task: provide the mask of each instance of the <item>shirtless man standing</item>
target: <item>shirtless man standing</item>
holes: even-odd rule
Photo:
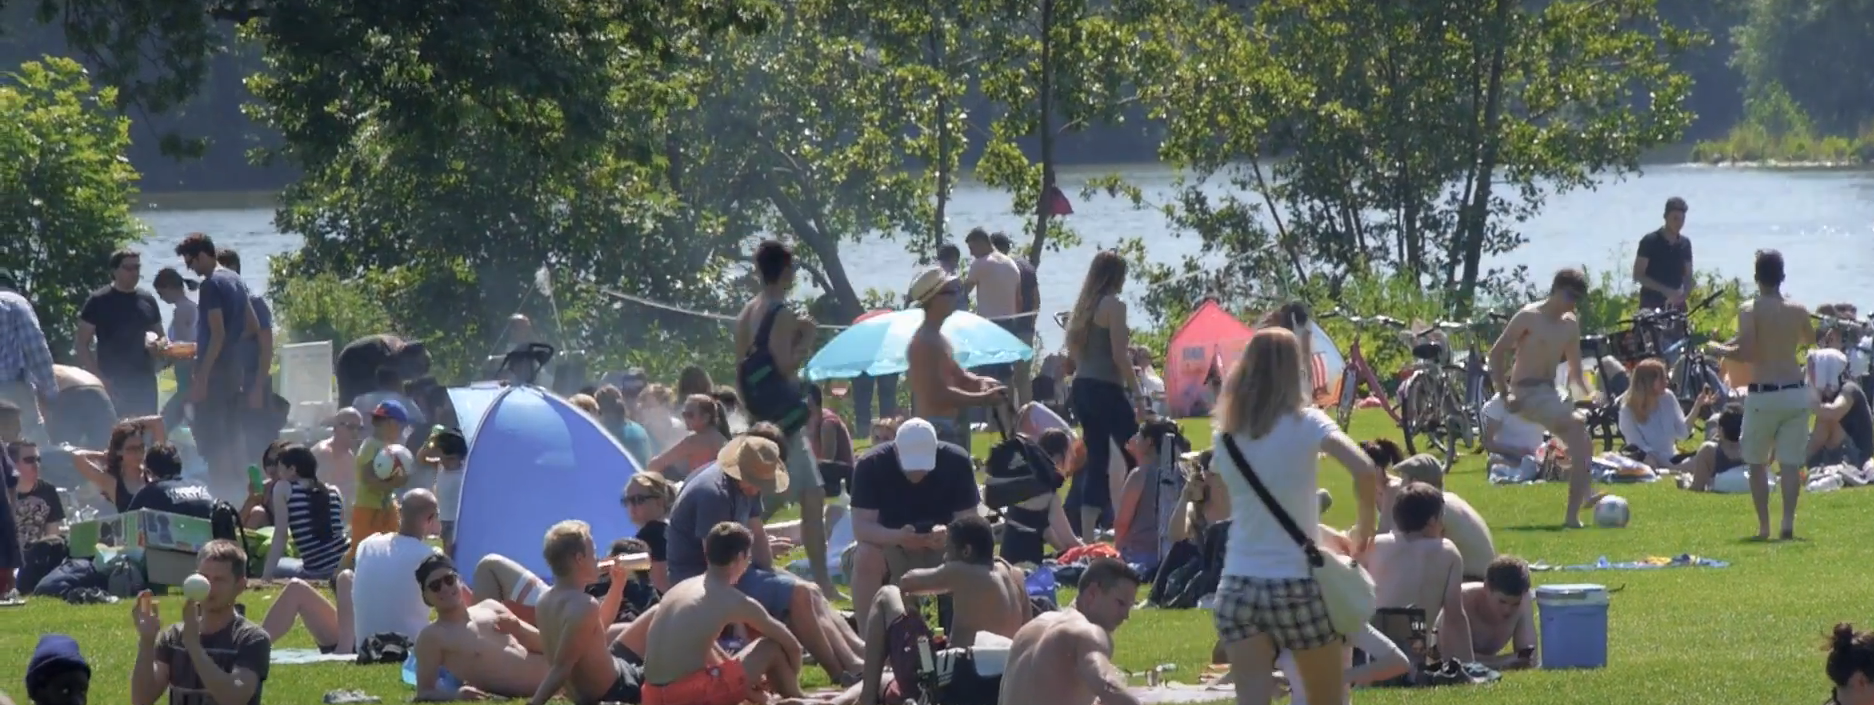
[[[1589,460],[1593,446],[1585,423],[1554,383],[1555,368],[1565,360],[1570,388],[1586,388],[1580,360],[1580,324],[1574,310],[1589,292],[1584,275],[1576,269],[1562,269],[1554,275],[1549,296],[1545,300],[1526,306],[1516,313],[1489,352],[1489,369],[1497,390],[1507,390],[1505,398],[1509,412],[1544,428],[1564,443],[1569,461],[1569,497],[1563,526],[1580,529],[1579,511],[1588,499],[1591,487]]]
[[[415,645],[416,653],[417,701],[441,702],[484,699],[488,697],[516,698],[532,696],[544,679],[549,669],[540,633],[493,598],[471,605],[466,602],[464,581],[448,557],[436,553],[425,559],[414,572],[425,602],[437,610],[437,619],[418,634]],[[436,687],[442,669],[456,675],[465,684],[453,691]]]
[[[1754,381],[1747,386],[1740,443],[1743,459],[1749,467],[1749,484],[1759,523],[1759,540],[1770,539],[1768,470],[1772,459],[1780,466],[1783,504],[1781,539],[1793,539],[1797,501],[1805,485],[1803,477],[1811,413],[1815,401],[1805,384],[1805,373],[1795,353],[1815,340],[1813,323],[1805,306],[1785,298],[1779,289],[1786,275],[1783,257],[1777,250],[1759,250],[1756,254],[1754,277],[1760,289],[1757,297],[1739,307],[1737,338],[1731,343],[1709,345],[1719,355],[1751,365]]]
[[[532,696],[531,705],[543,705],[564,687],[570,700],[579,705],[590,705],[601,702],[639,702],[643,670],[628,659],[621,639],[615,640],[607,633],[630,575],[627,562],[617,561],[610,566],[611,588],[602,602],[585,593],[584,586],[598,581],[598,570],[589,525],[579,520],[562,521],[549,529],[544,542],[543,555],[554,575],[553,583],[536,605],[536,619],[550,667]]]
[[[1437,643],[1442,657],[1474,661],[1473,644],[1463,598],[1463,557],[1454,543],[1444,537],[1442,515],[1445,495],[1438,489],[1423,483],[1411,483],[1398,493],[1391,512],[1396,525],[1392,533],[1377,536],[1363,558],[1375,581],[1377,606],[1382,610],[1393,609],[1423,610],[1423,623],[1437,626]],[[1401,634],[1388,633],[1397,642]],[[1418,660],[1424,654],[1408,654]]]
[[[1463,587],[1463,601],[1471,632],[1470,638],[1479,662],[1498,670],[1534,668],[1539,665],[1537,634],[1529,565],[1515,556],[1504,555],[1490,562],[1482,582],[1466,582]],[[1511,653],[1503,653],[1506,646],[1513,646]]]
[[[775,619],[758,603],[734,587],[751,562],[752,533],[738,523],[721,522],[712,529],[703,543],[707,562],[706,573],[674,584],[650,614],[649,641],[659,646],[645,654],[642,705],[738,705],[745,701],[768,702],[762,684],[787,698],[804,698],[798,683],[803,648],[783,624]],[[733,656],[725,653],[716,640],[730,626],[746,626],[755,638]]]
[[[759,244],[753,256],[762,287],[761,292],[744,307],[734,324],[735,349],[744,355],[751,353],[765,323],[770,323],[765,346],[774,363],[773,371],[798,386],[795,376],[811,355],[815,341],[815,322],[788,305],[788,294],[795,281],[796,268],[793,251],[780,241],[768,240]],[[791,496],[766,496],[763,503],[769,515],[798,500],[801,511],[801,539],[816,584],[829,599],[840,599],[841,592],[832,580],[826,556],[827,543],[823,481],[804,434],[807,408],[803,391],[797,426],[788,419],[756,418],[789,429],[785,461],[790,477]],[[738,371],[736,388],[745,405],[755,397]]]
[[[1128,691],[1125,676],[1112,662],[1112,632],[1127,620],[1141,582],[1138,574],[1116,559],[1102,557],[1093,561],[1082,574],[1073,608],[1038,616],[1016,632],[1010,649],[998,703],[1047,703],[1053,705],[1138,705],[1140,701]]]
[[[944,320],[956,310],[963,293],[959,281],[939,268],[930,268],[919,274],[909,288],[908,299],[925,311],[925,318],[911,340],[907,351],[909,379],[913,386],[913,415],[928,421],[936,427],[939,439],[959,446],[967,450],[971,447],[969,429],[958,422],[959,410],[964,407],[987,407],[1002,403],[1007,398],[1005,388],[993,379],[968,372],[956,363],[953,350],[941,331]]]
[[[942,692],[933,700],[951,705],[996,705],[1003,675],[978,673],[972,646],[979,631],[1013,638],[1032,613],[1021,570],[996,557],[993,531],[986,519],[974,514],[954,520],[946,527],[947,547],[946,562],[935,568],[908,570],[896,585],[879,588],[867,616],[865,670],[861,684],[833,701],[838,705],[903,702],[910,699],[924,700],[917,674],[916,639],[930,633],[921,616],[905,606],[905,595],[951,595],[954,607],[948,647],[933,655]],[[890,661],[892,681],[882,685]]]

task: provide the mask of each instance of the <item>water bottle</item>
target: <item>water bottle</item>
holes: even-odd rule
[[[264,487],[265,482],[262,469],[258,465],[250,464],[247,468],[248,485],[250,494],[257,495],[261,493]]]

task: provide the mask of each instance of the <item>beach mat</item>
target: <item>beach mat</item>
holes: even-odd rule
[[[1234,701],[1234,686],[1189,685],[1178,683],[1168,683],[1153,687],[1141,686],[1132,686],[1127,689],[1142,705],[1162,705]]]
[[[1535,572],[1552,571],[1600,571],[1623,570],[1651,570],[1692,567],[1705,568],[1724,568],[1730,566],[1727,561],[1686,554],[1673,557],[1664,557],[1654,556],[1635,561],[1613,562],[1603,555],[1595,563],[1589,564],[1555,566],[1540,562],[1531,565],[1530,569]]]
[[[357,658],[355,654],[323,654],[316,649],[296,648],[276,648],[271,651],[270,664],[275,665],[299,665],[330,662],[355,662]]]

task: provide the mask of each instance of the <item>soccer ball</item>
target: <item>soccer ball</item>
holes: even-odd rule
[[[1593,510],[1593,516],[1596,524],[1601,527],[1608,528],[1622,528],[1627,526],[1630,520],[1630,507],[1627,500],[1619,496],[1609,495],[1597,502]]]
[[[399,444],[391,444],[384,447],[373,460],[373,471],[378,479],[387,479],[400,470],[407,472],[414,463],[414,456],[407,448]]]

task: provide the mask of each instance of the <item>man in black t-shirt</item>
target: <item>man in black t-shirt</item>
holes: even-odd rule
[[[1633,280],[1641,286],[1640,308],[1684,307],[1693,281],[1693,253],[1691,241],[1681,233],[1686,217],[1688,206],[1682,198],[1672,197],[1666,202],[1662,227],[1643,236],[1639,243],[1633,269]]]
[[[894,440],[874,446],[855,461],[851,491],[851,517],[856,542],[851,580],[856,616],[861,624],[877,590],[897,572],[916,567],[931,567],[941,562],[947,539],[946,528],[951,521],[978,511],[980,498],[969,453],[958,445],[939,441],[934,427],[927,420],[912,418],[900,425]],[[920,557],[928,558],[930,565],[902,565]]]
[[[151,354],[151,333],[160,341],[163,335],[160,310],[153,294],[136,286],[140,276],[140,255],[125,248],[114,253],[109,260],[112,283],[92,293],[81,308],[75,344],[79,365],[103,380],[118,413],[136,417],[157,414],[156,358]]]
[[[128,511],[145,509],[205,519],[211,519],[215,500],[207,487],[199,482],[183,478],[181,460],[173,445],[161,444],[146,450],[144,466],[152,480],[133,496],[128,506]]]

